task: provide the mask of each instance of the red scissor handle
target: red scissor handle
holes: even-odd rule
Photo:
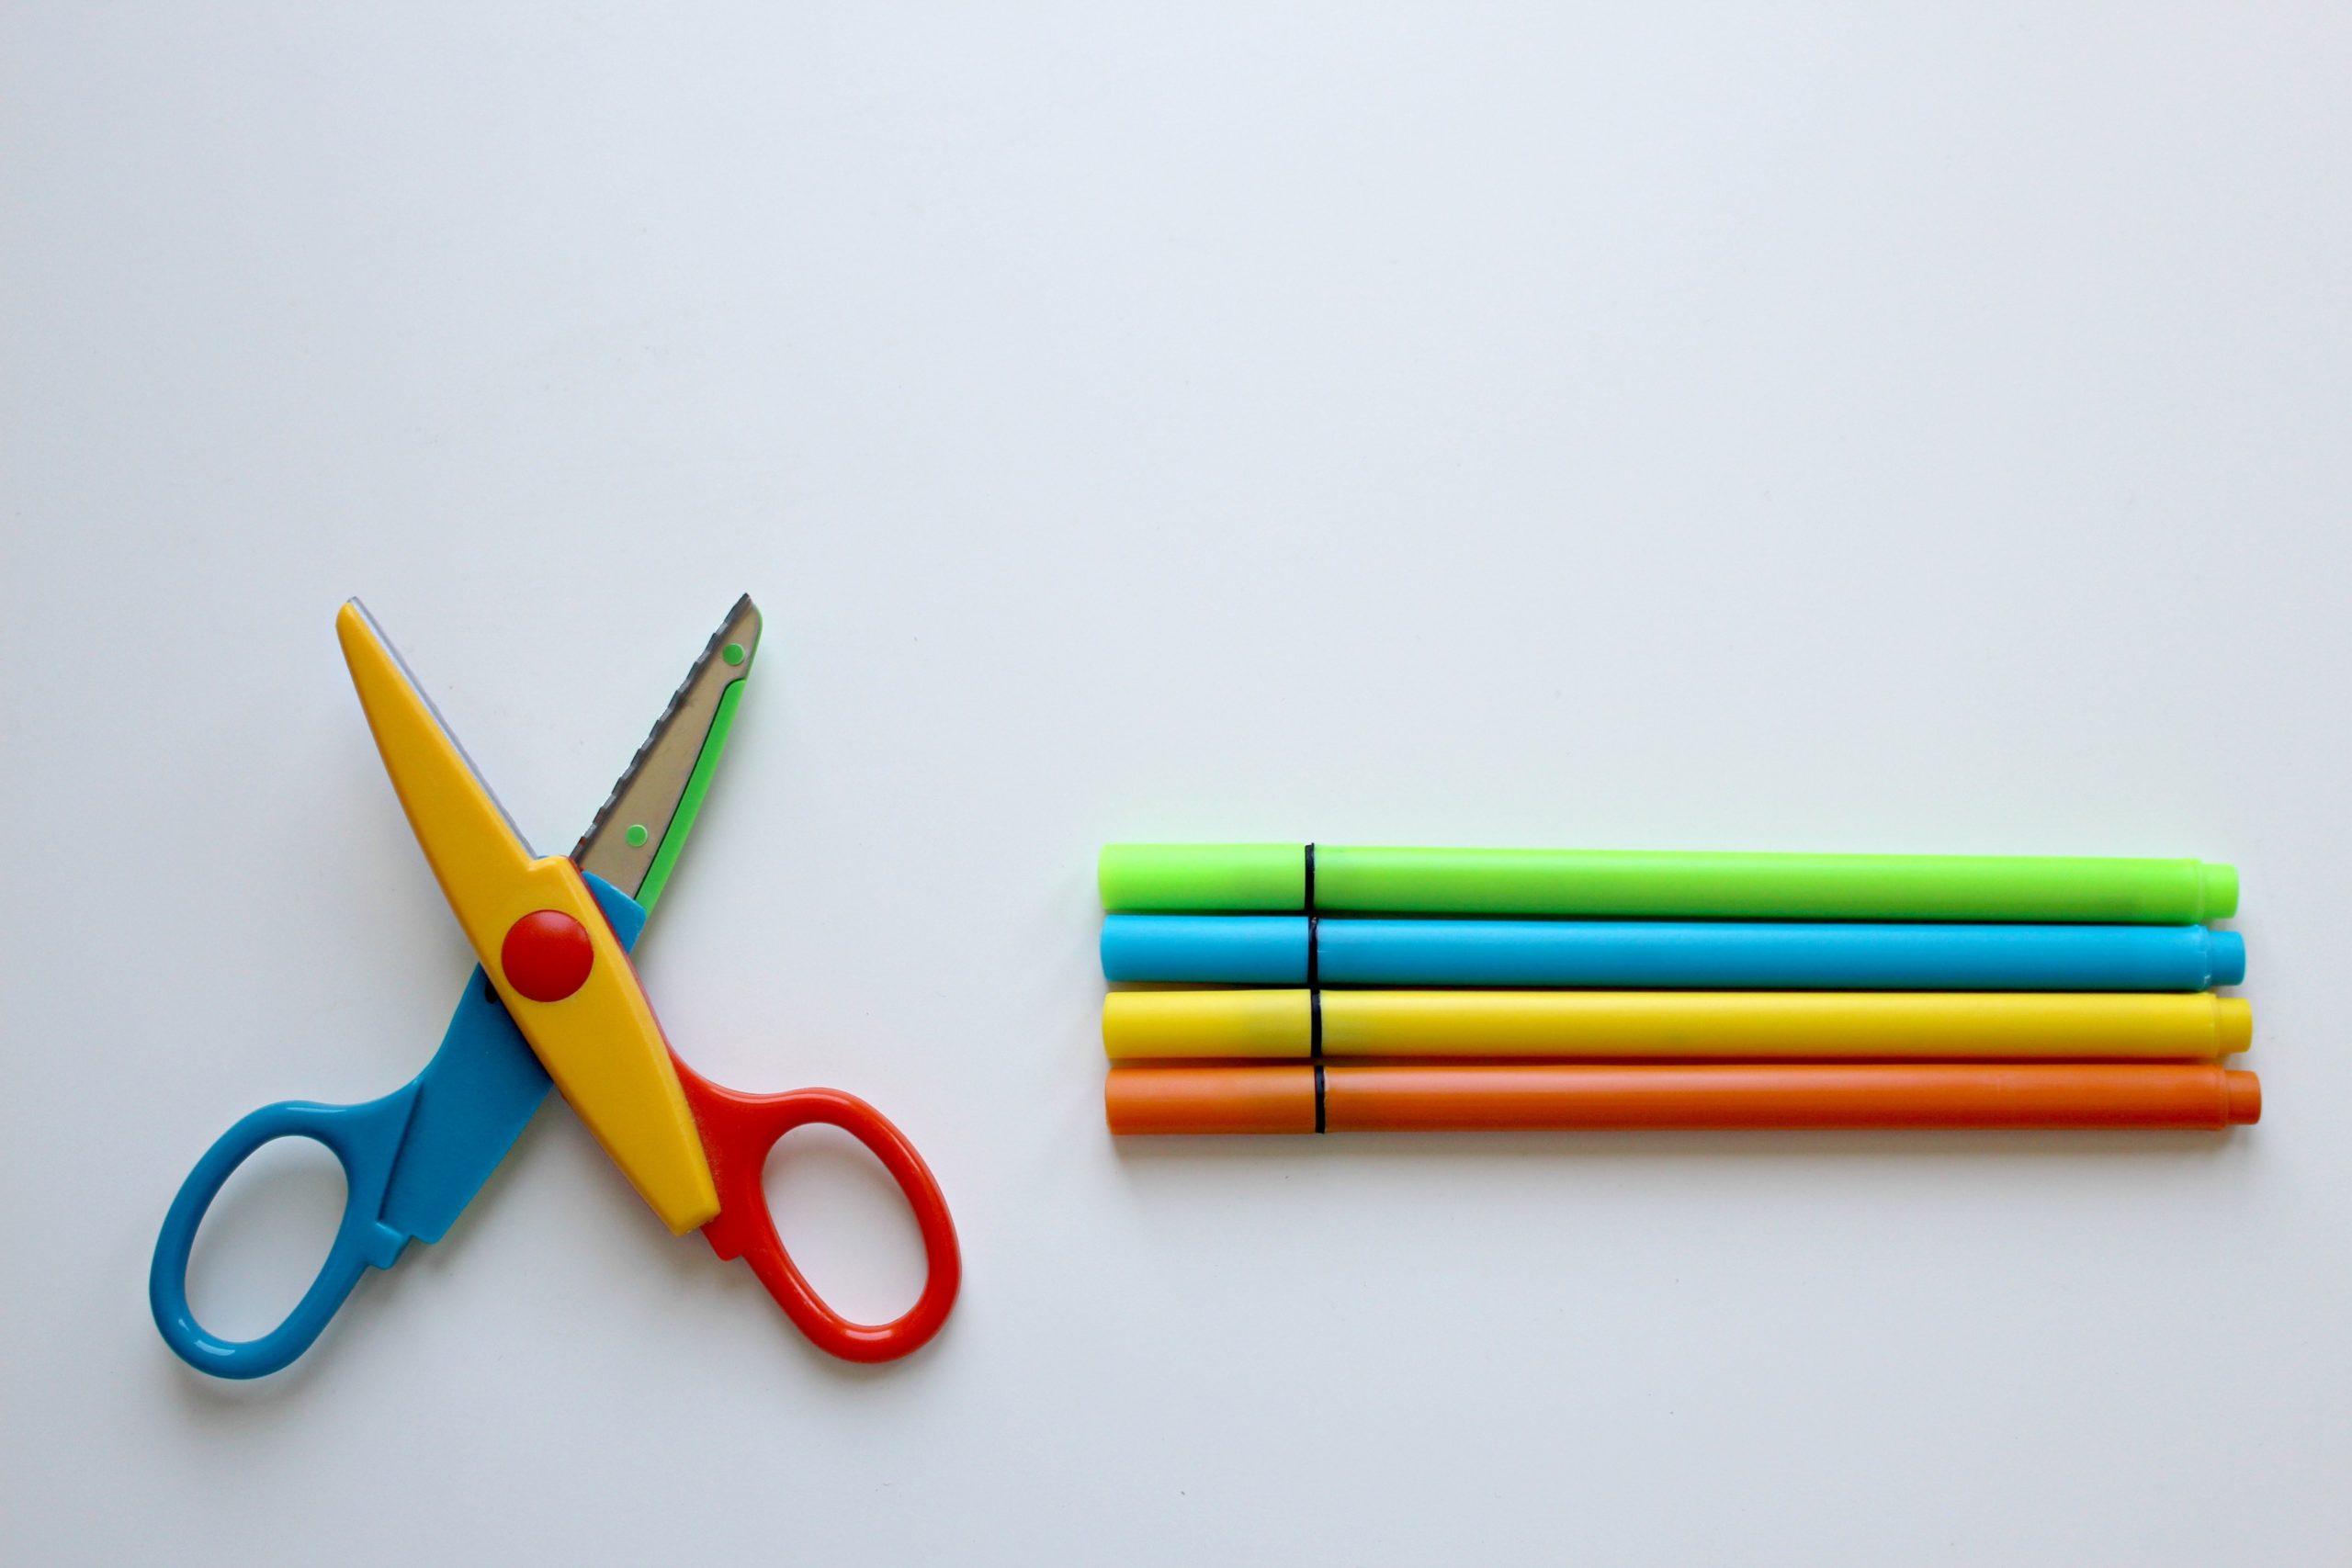
[[[703,1143],[722,1208],[702,1232],[722,1260],[743,1257],[791,1321],[815,1346],[842,1359],[871,1363],[903,1358],[928,1342],[945,1321],[960,1284],[960,1255],[952,1220],[937,1180],[905,1135],[869,1103],[837,1089],[809,1089],[768,1095],[746,1094],[715,1085],[672,1056]],[[902,1190],[917,1221],[926,1258],[927,1279],[918,1300],[905,1314],[885,1325],[864,1325],[845,1318],[822,1301],[789,1257],[777,1233],[763,1182],[770,1149],[786,1133],[807,1124],[827,1124],[847,1131],[877,1157]]]

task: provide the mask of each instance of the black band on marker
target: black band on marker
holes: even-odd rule
[[[1327,1132],[1326,1105],[1326,1084],[1324,1066],[1318,1061],[1313,1065],[1315,1098],[1315,1132],[1319,1134]]]
[[[1319,987],[1319,917],[1311,913],[1306,916],[1306,985],[1311,989]]]
[[[1316,845],[1308,841],[1304,847],[1304,911],[1312,915],[1317,910],[1316,891]]]
[[[1323,1027],[1322,1010],[1319,987],[1310,987],[1310,1058],[1319,1060],[1322,1055]]]

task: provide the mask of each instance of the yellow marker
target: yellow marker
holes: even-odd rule
[[[2209,1058],[2245,1050],[2251,1039],[2251,1010],[2245,999],[2197,994],[1835,992],[1201,989],[1112,992],[1105,998],[1102,1036],[1114,1060],[1434,1056],[1606,1058],[2156,1059]]]
[[[674,1234],[699,1228],[718,1213],[719,1203],[707,1161],[660,1027],[624,951],[572,863],[562,857],[536,858],[356,599],[338,612],[337,632],[367,717],[413,831],[472,949],[522,1033],[565,1097],[625,1175]]]

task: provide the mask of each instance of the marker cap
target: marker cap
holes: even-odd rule
[[[1204,915],[1142,915],[1113,913],[1104,918],[1099,946],[1104,979],[1115,982],[1197,982],[1252,985],[1300,985],[1308,977],[1308,922],[1305,916]]]
[[[2261,1118],[2262,1096],[2258,1076],[2251,1071],[2229,1070],[2223,1074],[2227,1098],[2227,1123],[2233,1125],[2257,1123]]]
[[[2239,985],[2244,982],[2246,970],[2246,951],[2245,942],[2239,932],[2224,931],[2208,931],[2206,934],[2208,945],[2210,985],[2216,987]]]
[[[1223,989],[1110,992],[1104,998],[1102,1030],[1106,1055],[1114,1060],[1214,1058],[1304,1058],[1309,1055],[1313,1031],[1313,996],[1304,988]]]
[[[1317,1132],[1316,1069],[1303,1064],[1287,1069],[1255,1066],[1114,1067],[1106,1077],[1104,1097],[1107,1125],[1113,1134],[1308,1134]]]
[[[2217,1056],[2240,1053],[2248,1049],[2251,1043],[2252,1023],[2250,1004],[2243,998],[2212,998],[2212,1022],[2214,1053]]]
[[[1098,859],[1098,883],[1104,909],[1182,912],[1304,910],[1306,904],[1304,844],[1167,844],[1117,843],[1104,845]]]
[[[2239,881],[2236,870],[2233,865],[2203,862],[2200,865],[2202,905],[2201,918],[2205,919],[2228,919],[2236,912],[2239,897]]]

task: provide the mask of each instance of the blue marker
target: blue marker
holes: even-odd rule
[[[1433,919],[1283,916],[1107,914],[1100,941],[1103,973],[1109,981],[1404,987],[2083,991],[2198,991],[2243,982],[2245,960],[2240,935],[2200,926]]]

